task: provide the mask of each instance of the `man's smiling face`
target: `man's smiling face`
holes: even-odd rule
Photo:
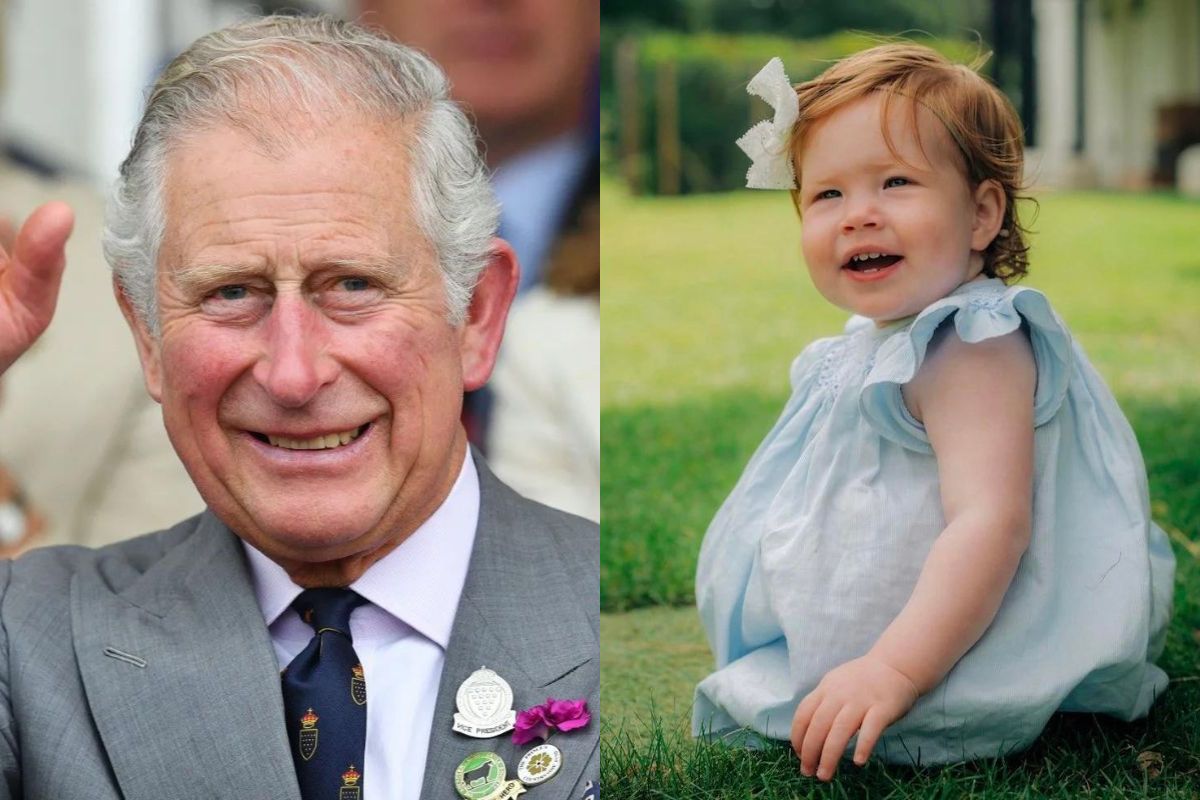
[[[320,126],[301,144],[270,155],[239,129],[220,127],[189,136],[169,157],[165,200],[167,225],[158,260],[161,337],[157,342],[137,326],[148,390],[161,402],[169,437],[206,502],[234,531],[308,583],[340,582],[321,562],[376,558],[413,530],[442,502],[457,476],[466,448],[459,418],[464,369],[479,371],[471,336],[447,322],[443,283],[432,246],[420,231],[410,205],[410,168],[402,144],[405,128],[344,119],[336,126]]]

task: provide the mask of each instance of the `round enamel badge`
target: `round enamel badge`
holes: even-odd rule
[[[457,767],[454,778],[456,791],[466,800],[484,800],[498,791],[504,783],[507,768],[499,755],[489,752],[476,752],[466,757]]]
[[[562,762],[562,755],[558,748],[553,745],[544,743],[529,750],[521,759],[517,768],[517,777],[523,783],[530,786],[542,783],[553,777],[560,769]]]

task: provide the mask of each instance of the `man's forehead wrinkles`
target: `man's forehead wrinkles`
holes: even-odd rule
[[[394,196],[370,192],[367,187],[342,190],[316,191],[287,191],[217,196],[212,196],[201,187],[196,191],[182,193],[183,206],[189,214],[215,211],[217,216],[246,213],[247,217],[287,219],[308,210],[323,219],[357,219],[355,211],[369,208],[378,212],[387,206],[389,199],[394,203]],[[268,210],[278,206],[277,218]],[[351,202],[345,203],[339,198],[351,198]],[[328,214],[331,206],[335,211],[333,215]],[[333,206],[328,205],[330,200],[334,201]],[[245,207],[251,212],[242,212]]]

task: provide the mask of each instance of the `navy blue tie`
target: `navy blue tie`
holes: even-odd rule
[[[287,729],[301,793],[304,800],[361,800],[366,731],[366,687],[360,662],[353,648],[349,622],[351,611],[366,601],[350,589],[308,589],[299,595],[291,606],[314,631],[314,636],[304,650],[287,666],[281,677]]]

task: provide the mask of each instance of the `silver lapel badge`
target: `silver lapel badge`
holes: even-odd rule
[[[456,695],[456,704],[459,712],[454,715],[453,731],[477,738],[491,738],[512,730],[515,723],[516,711],[512,708],[513,694],[508,683],[495,672],[484,666],[472,673],[460,686]]]

